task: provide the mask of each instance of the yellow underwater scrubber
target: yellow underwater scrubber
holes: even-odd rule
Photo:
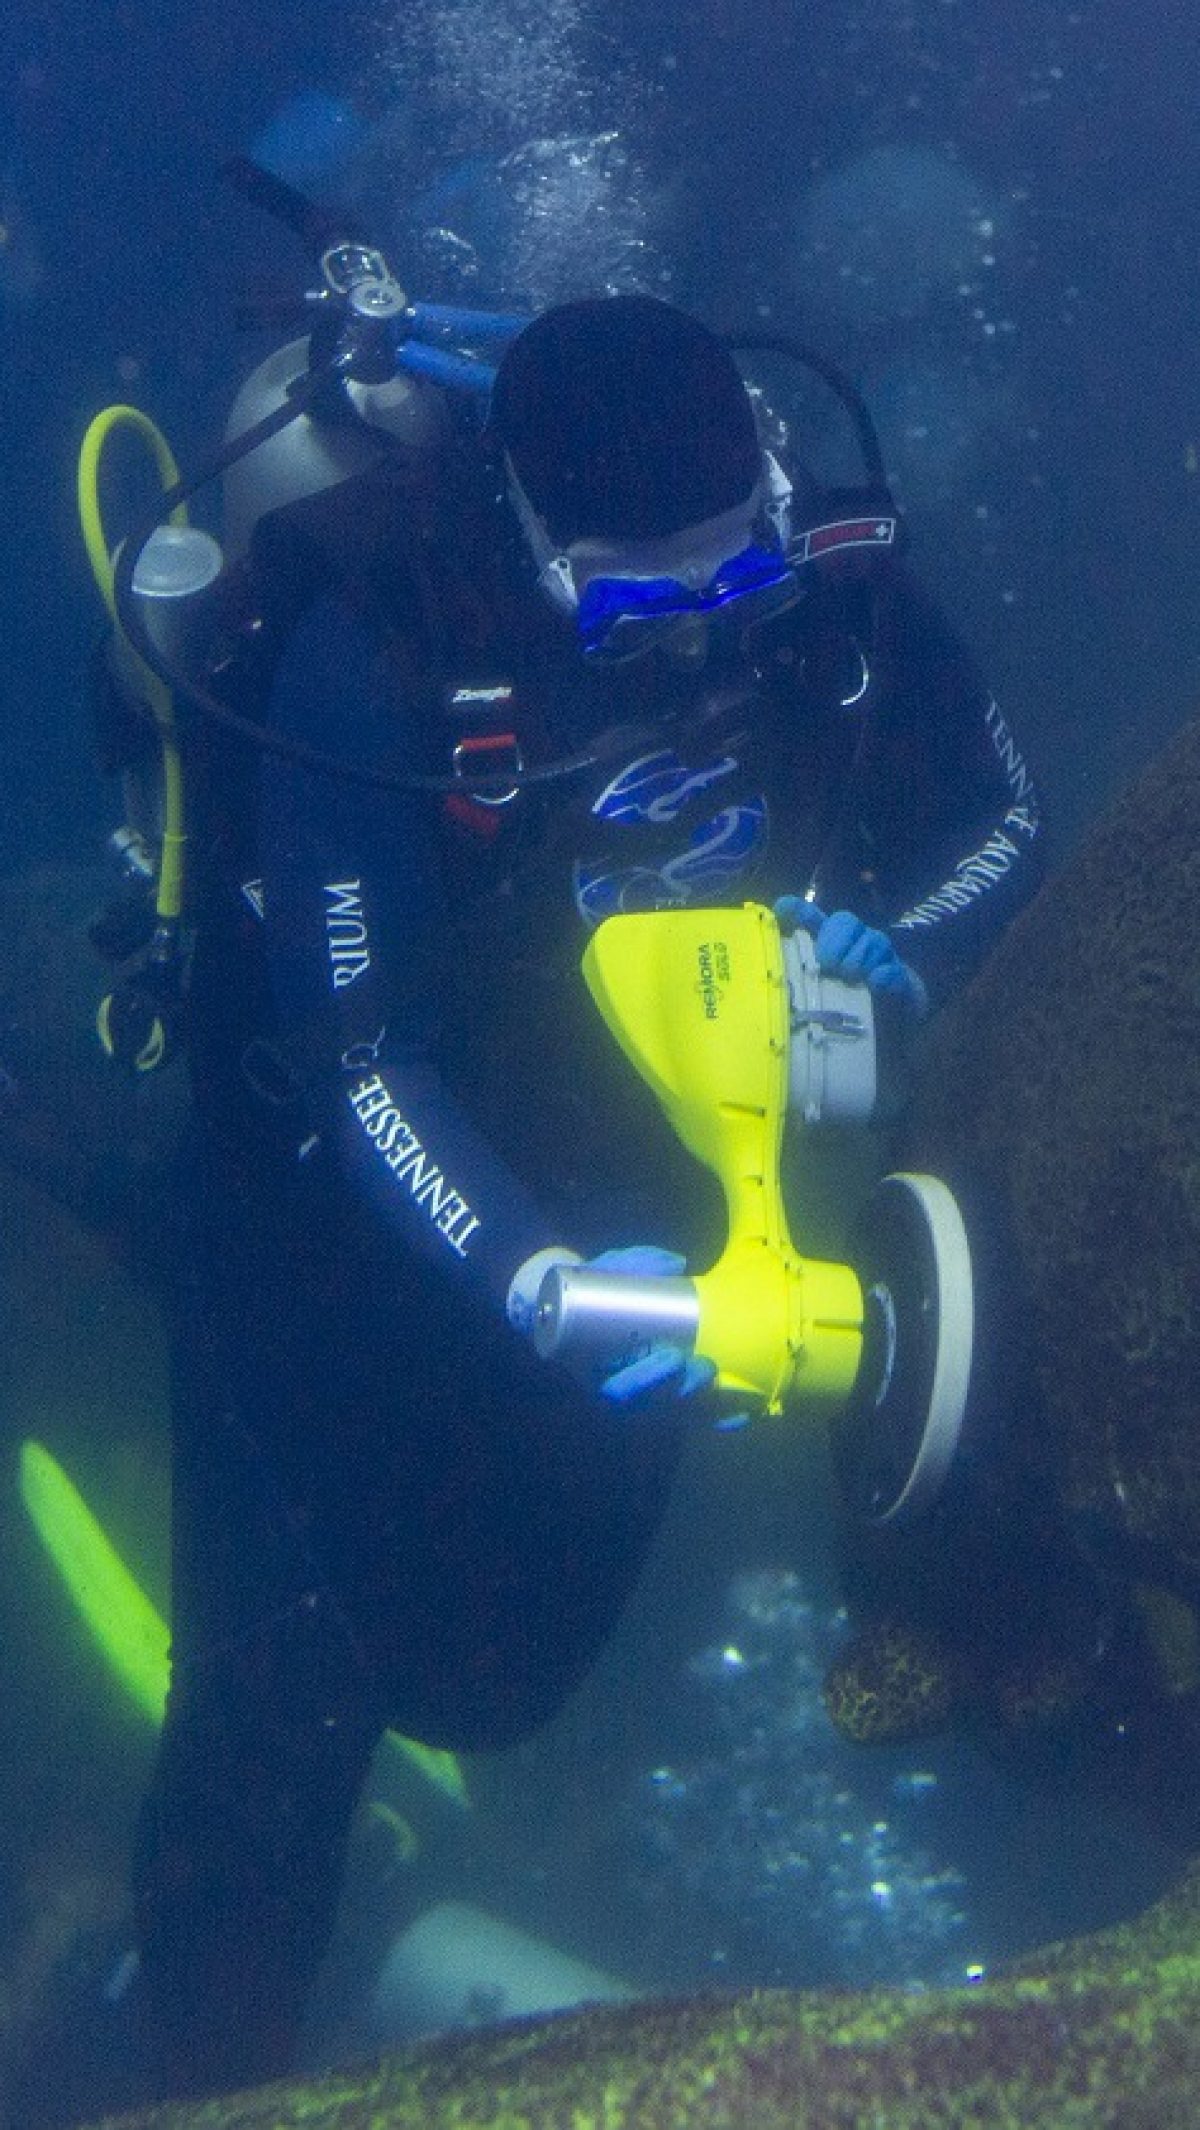
[[[852,1493],[861,1512],[877,1523],[917,1513],[938,1495],[958,1446],[969,1396],[975,1343],[971,1248],[956,1200],[938,1178],[897,1173],[880,1184],[856,1239],[853,1265],[802,1256],[790,1234],[779,1174],[785,1122],[867,1121],[876,1102],[876,1039],[871,992],[820,972],[806,931],[784,938],[771,910],[748,904],[740,909],[685,909],[616,916],[598,928],[583,959],[585,980],[610,1031],[654,1093],[679,1140],[718,1178],[727,1204],[728,1240],[716,1264],[695,1278],[645,1278],[583,1267],[555,1267],[539,1294],[535,1340],[542,1355],[612,1364],[658,1339],[673,1339],[716,1363],[718,1390],[769,1414],[795,1404],[808,1416],[839,1417],[838,1439],[854,1447]]]
[[[164,1718],[170,1671],[169,1627],[128,1569],[69,1475],[44,1446],[32,1439],[21,1445],[18,1482],[24,1507],[77,1610],[117,1680],[144,1716],[157,1726]],[[387,1738],[437,1790],[463,1808],[470,1804],[463,1772],[455,1754],[388,1732]]]

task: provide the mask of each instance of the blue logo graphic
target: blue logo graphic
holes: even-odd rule
[[[613,858],[577,860],[573,871],[576,906],[589,928],[618,913],[723,901],[749,870],[767,841],[768,815],[765,798],[756,798],[727,806],[688,833],[678,852],[656,863],[634,862],[622,868]],[[727,757],[698,769],[684,766],[672,751],[663,749],[632,762],[614,778],[593,804],[592,813],[607,824],[669,826],[695,794],[715,785],[737,768],[735,758]]]

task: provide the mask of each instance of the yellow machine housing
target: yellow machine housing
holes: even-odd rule
[[[591,994],[615,1039],[656,1096],[680,1141],[718,1178],[726,1200],[729,1238],[715,1266],[694,1280],[701,1309],[695,1349],[716,1363],[719,1389],[760,1399],[771,1413],[797,1395],[819,1415],[845,1403],[853,1387],[861,1355],[864,1306],[861,1283],[850,1266],[803,1257],[789,1233],[780,1180],[780,1155],[787,1107],[790,1009],[780,931],[772,911],[751,903],[739,909],[687,909],[615,916],[600,927],[585,952],[583,969]]]

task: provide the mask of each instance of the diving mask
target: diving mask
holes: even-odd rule
[[[537,568],[539,587],[559,610],[575,619],[581,649],[587,657],[618,661],[638,656],[734,609],[742,623],[791,603],[798,593],[796,574],[788,559],[792,486],[778,462],[766,452],[761,478],[745,502],[703,523],[667,537],[630,542],[580,538],[564,548],[555,542],[507,460],[509,494]]]

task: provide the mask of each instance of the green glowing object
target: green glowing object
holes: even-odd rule
[[[19,1478],[21,1497],[38,1536],[59,1573],[74,1604],[109,1666],[141,1712],[157,1726],[163,1721],[170,1674],[169,1627],[126,1566],[71,1478],[45,1447],[31,1438],[21,1446]],[[413,1764],[423,1778],[462,1808],[470,1805],[464,1775],[455,1754],[388,1732],[386,1741]]]

